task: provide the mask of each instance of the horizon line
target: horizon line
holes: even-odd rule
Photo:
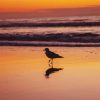
[[[91,8],[91,9],[94,8],[100,8],[100,5],[88,5],[90,6],[77,7],[66,7],[62,8],[64,7],[59,8],[61,7],[57,8],[48,8],[34,9],[35,10],[31,9],[33,10],[21,11],[0,11],[0,13],[25,13],[32,12],[41,11],[46,10],[44,11],[48,11],[52,10],[50,11],[61,9],[59,10],[63,10],[64,8],[64,10],[73,9],[84,9],[88,8],[86,9]]]

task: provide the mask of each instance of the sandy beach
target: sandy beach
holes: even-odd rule
[[[45,77],[46,70],[49,68],[48,63],[48,59],[45,55],[43,49],[46,47],[13,47],[15,46],[10,47],[2,46],[4,47],[0,47],[0,100],[99,100],[100,98],[100,94],[99,96],[100,90],[99,86],[100,84],[100,79],[99,81],[100,75],[100,48],[90,47],[92,48],[86,47],[72,47],[74,48],[68,47],[49,47],[50,49],[51,50],[65,57],[61,59],[55,59],[54,62],[54,68],[62,68],[64,69],[49,75],[49,78]]]

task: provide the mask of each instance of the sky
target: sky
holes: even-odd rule
[[[78,8],[78,10],[82,8],[88,7],[92,8],[91,7],[95,8],[93,7],[97,7],[96,11],[97,10],[99,10],[98,7],[99,6],[100,8],[100,0],[0,0],[0,15],[1,13],[3,17],[3,14],[7,14],[8,17],[10,15],[8,14],[14,13],[12,14],[23,13],[34,12],[38,11],[42,9],[48,9],[50,10],[51,8],[52,12],[54,8],[54,10],[57,9],[66,9],[70,8],[70,9],[74,8],[72,9]]]
[[[100,5],[100,0],[0,0],[0,12],[21,12],[30,11],[38,9],[45,9],[60,8],[69,8],[82,7],[91,6],[95,5],[96,6]]]

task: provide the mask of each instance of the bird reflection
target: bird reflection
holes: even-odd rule
[[[45,71],[45,76],[46,78],[49,78],[49,77],[53,73],[60,71],[60,70],[63,70],[63,68],[53,68],[53,67],[49,68]],[[49,66],[50,67],[50,66]]]

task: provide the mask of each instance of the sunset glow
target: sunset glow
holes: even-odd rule
[[[70,8],[83,7],[92,6],[96,6],[100,5],[100,0],[94,0],[96,1],[92,0],[1,0],[0,3],[0,12],[23,12],[32,11],[38,9],[42,9],[57,8]]]

